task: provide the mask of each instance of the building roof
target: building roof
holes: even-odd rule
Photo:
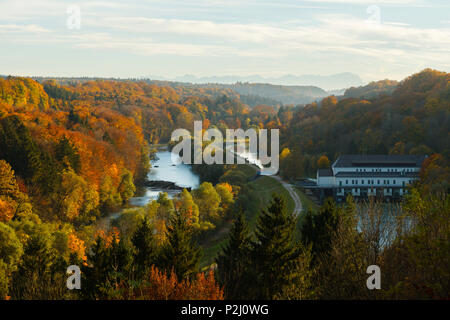
[[[324,169],[318,169],[318,176],[321,177],[331,177],[333,176],[333,172],[331,168],[328,168]]]
[[[427,156],[423,155],[342,155],[334,162],[333,167],[420,167]]]

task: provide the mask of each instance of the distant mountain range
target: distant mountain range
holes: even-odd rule
[[[185,82],[199,84],[213,83],[228,84],[233,84],[238,82],[253,83],[261,83],[277,85],[302,86],[316,86],[326,90],[335,90],[345,88],[360,86],[364,83],[358,75],[347,72],[329,75],[295,75],[289,74],[277,77],[265,77],[258,75],[241,76],[233,75],[217,76],[199,77],[194,75],[188,74],[171,78],[156,76],[149,76],[148,78],[155,80],[163,80]]]

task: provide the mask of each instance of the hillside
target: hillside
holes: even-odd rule
[[[353,87],[346,89],[344,94],[344,98],[351,98],[370,99],[374,98],[380,95],[388,95],[392,93],[398,86],[398,82],[393,80],[382,80],[380,81],[372,82],[365,86]]]
[[[288,166],[287,176],[292,175],[298,176],[315,174],[316,162],[320,155],[326,155],[331,161],[341,154],[426,154],[440,153],[448,159],[450,152],[450,74],[428,69],[411,76],[400,82],[390,94],[374,95],[371,99],[359,98],[344,98],[340,100],[333,96],[325,98],[318,104],[314,103],[297,109],[289,116],[289,124],[282,126],[281,137],[283,145],[291,151],[293,163],[288,165],[289,161],[285,161],[284,165]],[[368,88],[378,87],[371,85],[360,91],[369,92]]]

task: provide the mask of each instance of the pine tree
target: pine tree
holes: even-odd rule
[[[71,143],[69,139],[65,137],[61,138],[55,148],[55,156],[58,161],[62,162],[66,169],[69,165],[78,175],[81,169],[81,159],[79,154],[75,146]]]
[[[314,257],[315,258],[322,254],[326,253],[330,249],[332,237],[337,228],[341,211],[336,206],[334,202],[331,198],[328,198],[322,206],[317,214],[310,211],[306,215],[300,231],[303,244],[308,245],[312,245],[312,249]]]
[[[249,263],[248,258],[250,246],[250,233],[244,214],[240,212],[234,223],[230,233],[228,242],[219,255],[216,260],[218,268],[218,273],[217,273],[220,283],[224,288],[225,295],[227,299],[245,299],[247,296],[247,290],[246,275],[248,263]]]
[[[82,283],[81,294],[83,298],[88,299],[95,299],[100,297],[100,289],[104,283],[106,283],[108,274],[109,272],[108,268],[109,262],[109,258],[105,242],[103,238],[97,237],[96,241],[92,247],[88,256],[88,265],[82,266]]]
[[[43,234],[37,233],[29,239],[25,247],[23,257],[17,271],[12,274],[12,282],[11,295],[13,299],[38,299],[42,300],[57,299],[62,299],[67,292],[65,285],[65,278],[66,280],[65,270],[57,267],[60,262],[51,246],[47,234]]]
[[[197,245],[193,244],[192,237],[192,228],[189,227],[185,219],[179,212],[175,212],[170,221],[167,234],[168,242],[162,252],[160,262],[161,266],[169,272],[173,269],[178,279],[184,279],[188,278],[197,272],[199,267],[199,263],[201,256],[201,250]]]
[[[250,283],[252,287],[252,298],[261,299],[272,299],[282,297],[285,292],[290,289],[293,283],[298,283],[298,290],[303,289],[302,278],[304,276],[302,268],[308,265],[310,261],[302,261],[304,254],[303,247],[295,242],[295,232],[296,220],[293,213],[288,213],[284,200],[275,194],[268,208],[269,209],[263,211],[260,216],[255,231],[255,239],[251,244],[251,259],[249,277],[254,277]]]
[[[88,266],[83,266],[82,271],[82,288],[81,294],[84,298],[93,299],[116,298],[120,293],[116,290],[121,282],[129,279],[132,260],[131,250],[122,239],[119,240],[114,234],[109,244],[102,237],[98,237],[88,256]]]
[[[140,277],[144,275],[147,270],[155,263],[156,253],[156,245],[154,239],[153,232],[154,230],[151,225],[147,217],[146,217],[136,231],[133,236],[131,241],[135,248],[134,257],[134,262],[138,276]]]

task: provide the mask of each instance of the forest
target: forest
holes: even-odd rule
[[[234,87],[178,86],[136,80],[0,78],[0,299],[201,299],[448,299],[450,295],[450,220],[449,193],[450,74],[428,69],[397,82],[383,81],[348,90],[343,96],[330,96],[309,104],[272,106],[257,91],[237,92]],[[418,182],[403,203],[389,207],[389,224],[384,219],[387,208],[374,200],[358,205],[350,196],[342,206],[329,199],[319,208],[306,207],[300,218],[291,214],[285,195],[275,193],[268,202],[261,202],[247,165],[193,165],[202,182],[197,189],[183,191],[172,199],[164,193],[144,207],[134,208],[128,205],[129,199],[138,193],[151,169],[152,144],[169,143],[171,131],[180,127],[192,131],[195,119],[203,122],[203,129],[214,127],[223,132],[228,128],[280,129],[280,176],[292,181],[315,176],[317,168],[326,168],[341,154],[425,154],[429,156],[423,165]],[[204,265],[202,242],[225,225],[231,226],[224,242],[208,265]],[[366,290],[367,265],[379,265],[383,271],[383,290]],[[70,291],[66,286],[68,265],[80,265],[82,272],[82,289]],[[119,209],[122,215],[111,228],[99,228],[99,220]]]

